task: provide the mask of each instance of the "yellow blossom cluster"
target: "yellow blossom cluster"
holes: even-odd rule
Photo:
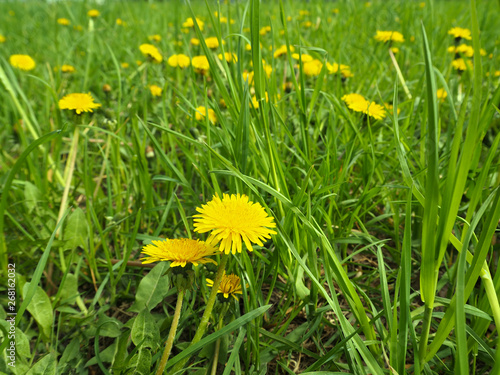
[[[377,120],[383,119],[386,115],[384,107],[373,102],[368,101],[360,94],[353,93],[351,94],[347,94],[342,97],[342,99],[350,109],[356,112],[360,112],[372,117]]]

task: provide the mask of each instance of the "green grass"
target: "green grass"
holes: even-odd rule
[[[263,245],[230,257],[225,271],[242,277],[243,293],[237,301],[220,296],[202,341],[190,347],[210,293],[204,278],[213,279],[218,268],[211,264],[193,267],[193,288],[186,292],[167,372],[234,374],[314,374],[497,373],[500,277],[498,270],[498,240],[500,213],[500,87],[497,2],[427,1],[423,8],[419,2],[371,1],[310,2],[249,0],[232,2],[109,2],[100,6],[85,2],[48,4],[36,2],[0,3],[0,34],[7,39],[0,46],[0,301],[0,372],[20,374],[155,374],[173,318],[177,295],[175,279],[165,261],[151,268],[139,263],[141,248],[156,238],[207,238],[193,231],[193,214],[215,194],[246,194],[275,218],[277,234]],[[452,67],[453,54],[446,50],[456,42],[447,31],[456,26],[470,29],[474,68],[460,73]],[[8,266],[16,264],[16,368],[8,367]],[[102,107],[82,116],[58,108],[58,100],[68,93],[89,92]],[[387,117],[379,121],[348,108],[341,97],[354,92],[385,108]],[[207,56],[211,68],[205,75],[168,66],[167,58],[176,53]],[[309,54],[324,64],[316,77],[305,75],[307,69],[289,54],[274,58],[273,51],[283,45],[301,55]],[[373,39],[377,30],[401,31],[406,42],[392,44],[400,50],[391,57],[388,45]],[[138,49],[143,42],[157,45],[165,59],[161,65],[148,62]],[[8,64],[12,54],[29,54],[38,64],[26,73]],[[346,79],[328,71],[326,63],[348,64],[354,76]],[[196,107],[212,108],[218,121],[196,120]],[[205,24],[183,31],[182,22],[195,15]],[[238,57],[238,62],[220,61],[216,54],[230,51]],[[203,40],[216,35],[221,47],[212,52]],[[163,89],[161,97],[152,97],[148,87],[154,83]],[[86,12],[95,7],[102,14],[91,21]],[[254,71],[253,83],[241,78],[244,71]],[[74,65],[75,73],[62,73],[62,64]],[[435,95],[441,87],[449,94],[443,101]],[[70,20],[69,27],[56,23],[61,16]],[[200,39],[200,46],[190,44],[191,37]],[[262,27],[271,26],[271,32],[261,35]],[[71,152],[77,152],[72,173]],[[254,95],[259,107],[249,105]],[[147,39],[157,33],[161,41]]]

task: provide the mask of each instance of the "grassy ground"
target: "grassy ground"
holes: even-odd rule
[[[110,2],[100,6],[89,3],[0,3],[0,100],[0,187],[1,345],[0,372],[22,374],[151,374],[157,370],[173,318],[179,289],[166,261],[152,267],[140,263],[142,246],[161,238],[207,238],[193,231],[193,214],[216,194],[246,194],[275,218],[277,234],[262,245],[229,257],[225,272],[241,276],[243,289],[237,300],[219,295],[204,340],[188,349],[211,293],[204,278],[213,279],[218,267],[212,264],[193,267],[194,285],[185,295],[167,371],[206,374],[310,374],[499,373],[498,341],[500,277],[498,266],[500,204],[499,175],[500,104],[497,2],[427,1],[261,2],[251,0],[220,4],[213,2],[174,3]],[[69,93],[89,93],[102,106],[82,115],[59,109],[58,101]],[[167,59],[177,53],[209,56],[210,69],[205,73],[168,66]],[[349,108],[341,98],[354,92],[383,107],[386,116],[380,120]],[[30,54],[37,66],[25,72],[8,64],[12,54]],[[140,44],[156,44],[164,59],[158,65],[140,53]],[[377,30],[399,31],[405,42],[382,43],[374,39]],[[15,369],[8,355],[11,311],[15,311]],[[291,49],[319,60],[318,69],[308,76],[310,67],[291,56]],[[447,31],[456,26],[471,29],[471,40],[456,41]],[[447,52],[449,46],[471,45],[474,57]],[[351,76],[328,70],[327,62],[349,65]],[[460,56],[475,67],[459,72],[451,62]],[[203,30],[181,25],[195,14],[204,24]],[[225,63],[216,57],[224,50],[236,54],[237,62]],[[214,110],[215,123],[195,110],[201,106]],[[202,40],[217,36],[220,46],[212,52]],[[152,96],[150,84],[162,88],[161,96]],[[274,57],[274,52],[284,44],[289,53]],[[63,63],[74,66],[74,73],[61,72]],[[101,12],[95,19],[86,15],[93,7]],[[243,72],[255,72],[250,82],[243,80]],[[437,89],[445,89],[447,98],[437,98]],[[67,18],[69,25],[58,24],[58,18]]]

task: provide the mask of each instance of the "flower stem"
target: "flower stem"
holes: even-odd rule
[[[216,344],[214,352],[214,360],[213,362],[211,375],[216,375],[217,373],[218,359],[220,348],[220,342],[221,338],[217,338]],[[229,304],[225,303],[220,314],[219,319],[219,323],[218,330],[222,329],[224,322],[224,318],[226,313],[228,309],[228,305]]]
[[[68,204],[68,197],[74,170],[75,168],[75,164],[77,151],[79,136],[79,129],[76,125],[70,150],[68,157],[68,163],[65,169],[64,176],[64,190],[62,198],[58,217],[57,222],[59,222],[63,216],[67,208]],[[55,237],[58,237],[60,233],[61,225],[59,227]]]
[[[200,323],[194,337],[191,342],[189,346],[193,345],[200,341],[205,331],[216,300],[217,292],[221,282],[224,272],[225,266],[229,258],[229,254],[224,254],[221,259],[208,301],[203,315]],[[182,369],[185,364],[189,359],[189,356],[184,359],[176,364],[172,371],[174,373]]]
[[[425,358],[427,351],[427,347],[430,329],[431,325],[431,321],[433,309],[432,307],[425,306],[423,322],[420,341],[419,352],[420,361],[421,367],[421,371],[423,370],[425,363]]]
[[[178,292],[176,307],[171,326],[164,351],[161,359],[159,367],[155,375],[159,375],[163,374],[166,365],[172,348],[173,347],[173,343],[177,329],[178,324],[182,306],[184,294],[185,294],[185,289],[181,288]]]

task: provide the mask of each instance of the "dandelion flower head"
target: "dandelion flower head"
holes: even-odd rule
[[[207,109],[203,106],[201,106],[196,108],[195,118],[199,121],[203,121],[205,118],[207,113]],[[213,109],[208,109],[208,115],[209,121],[213,124],[217,122],[217,117]]]
[[[189,66],[190,64],[190,58],[187,56],[183,54],[177,54],[169,57],[167,61],[168,65],[172,67],[176,67],[185,68]]]
[[[98,10],[94,9],[90,10],[89,10],[87,14],[90,17],[95,18],[99,16],[100,14],[100,12]]]
[[[164,60],[158,49],[156,46],[149,44],[141,44],[139,48],[143,55],[150,57],[155,63],[160,63]]]
[[[212,231],[209,237],[209,241],[220,242],[220,251],[229,254],[229,251],[236,255],[236,252],[241,253],[242,249],[242,242],[244,242],[247,249],[252,252],[252,243],[263,246],[262,240],[270,238],[270,234],[276,234],[275,230],[269,229],[275,227],[274,218],[269,216],[260,204],[251,202],[247,195],[234,194],[230,195],[224,194],[222,199],[216,194],[211,201],[196,210],[200,213],[194,216],[194,223],[195,231],[202,233]]]
[[[287,46],[285,45],[280,46],[282,47],[277,48],[274,52],[274,57],[276,58],[287,54]],[[294,47],[292,46],[290,46],[290,52],[294,52]]]
[[[152,95],[152,96],[159,97],[162,95],[162,88],[156,85],[150,85],[149,88]]]
[[[238,301],[236,294],[242,294],[242,289],[240,277],[236,275],[232,274],[228,275],[224,274],[223,276],[217,292],[223,294],[225,298],[229,298],[230,295],[234,297]],[[214,283],[213,280],[206,278],[207,286],[212,287]]]
[[[306,54],[302,54],[301,56],[297,53],[293,53],[292,56],[293,59],[300,60],[304,63],[313,61],[315,59],[310,55]]]
[[[29,71],[35,68],[36,65],[34,60],[28,55],[14,54],[16,55],[11,55],[9,59],[10,64],[14,67],[25,71]]]
[[[181,25],[185,28],[195,27],[194,26],[194,22],[193,18],[190,17],[186,19],[186,21]],[[198,18],[196,18],[196,21],[201,31],[203,31],[204,26],[204,22],[202,21]]]
[[[213,49],[215,49],[219,47],[219,42],[217,38],[218,37],[210,37],[205,39],[205,42],[208,48]]]
[[[374,38],[378,41],[383,42],[387,42],[391,41],[398,42],[404,42],[404,38],[403,36],[400,32],[394,31],[383,31],[377,30],[376,34]]]
[[[207,57],[203,55],[200,56],[194,56],[192,59],[191,63],[193,67],[196,71],[200,73],[204,73],[210,69],[209,63]]]
[[[470,60],[464,60],[463,58],[459,58],[454,60],[453,59],[452,64],[453,68],[459,71],[464,71],[468,69],[468,68],[472,68],[472,64]]]
[[[225,60],[229,63],[233,62],[237,62],[238,60],[236,54],[228,52],[225,52],[224,54]],[[221,60],[223,59],[222,54],[218,54],[218,58]]]
[[[93,112],[93,109],[101,107],[101,104],[95,103],[93,98],[90,94],[82,93],[73,93],[65,96],[59,100],[59,108],[62,109],[75,110],[77,114],[81,114],[83,112]]]
[[[164,240],[153,240],[151,244],[146,245],[141,252],[143,254],[147,257],[141,259],[143,264],[147,264],[160,261],[171,261],[170,267],[174,267],[178,266],[185,267],[187,263],[192,263],[195,267],[199,264],[212,263],[217,264],[214,260],[208,257],[215,255],[219,250],[210,243],[197,240],[187,239],[168,239]]]
[[[75,70],[74,66],[66,64],[65,64],[61,66],[61,71],[65,73],[71,73],[75,72]]]
[[[448,31],[448,34],[454,36],[454,38],[460,39],[462,38],[467,40],[471,40],[472,39],[471,35],[471,31],[469,29],[458,27],[454,27]]]
[[[442,88],[441,88],[437,90],[437,98],[440,99],[442,100],[440,101],[444,101],[444,100],[448,95],[446,91]]]
[[[57,23],[61,25],[66,26],[70,25],[70,21],[68,19],[64,18],[58,18],[57,21]]]
[[[307,62],[303,64],[303,69],[304,73],[308,76],[318,76],[320,73],[322,69],[323,65],[320,60],[315,59],[314,60]]]

